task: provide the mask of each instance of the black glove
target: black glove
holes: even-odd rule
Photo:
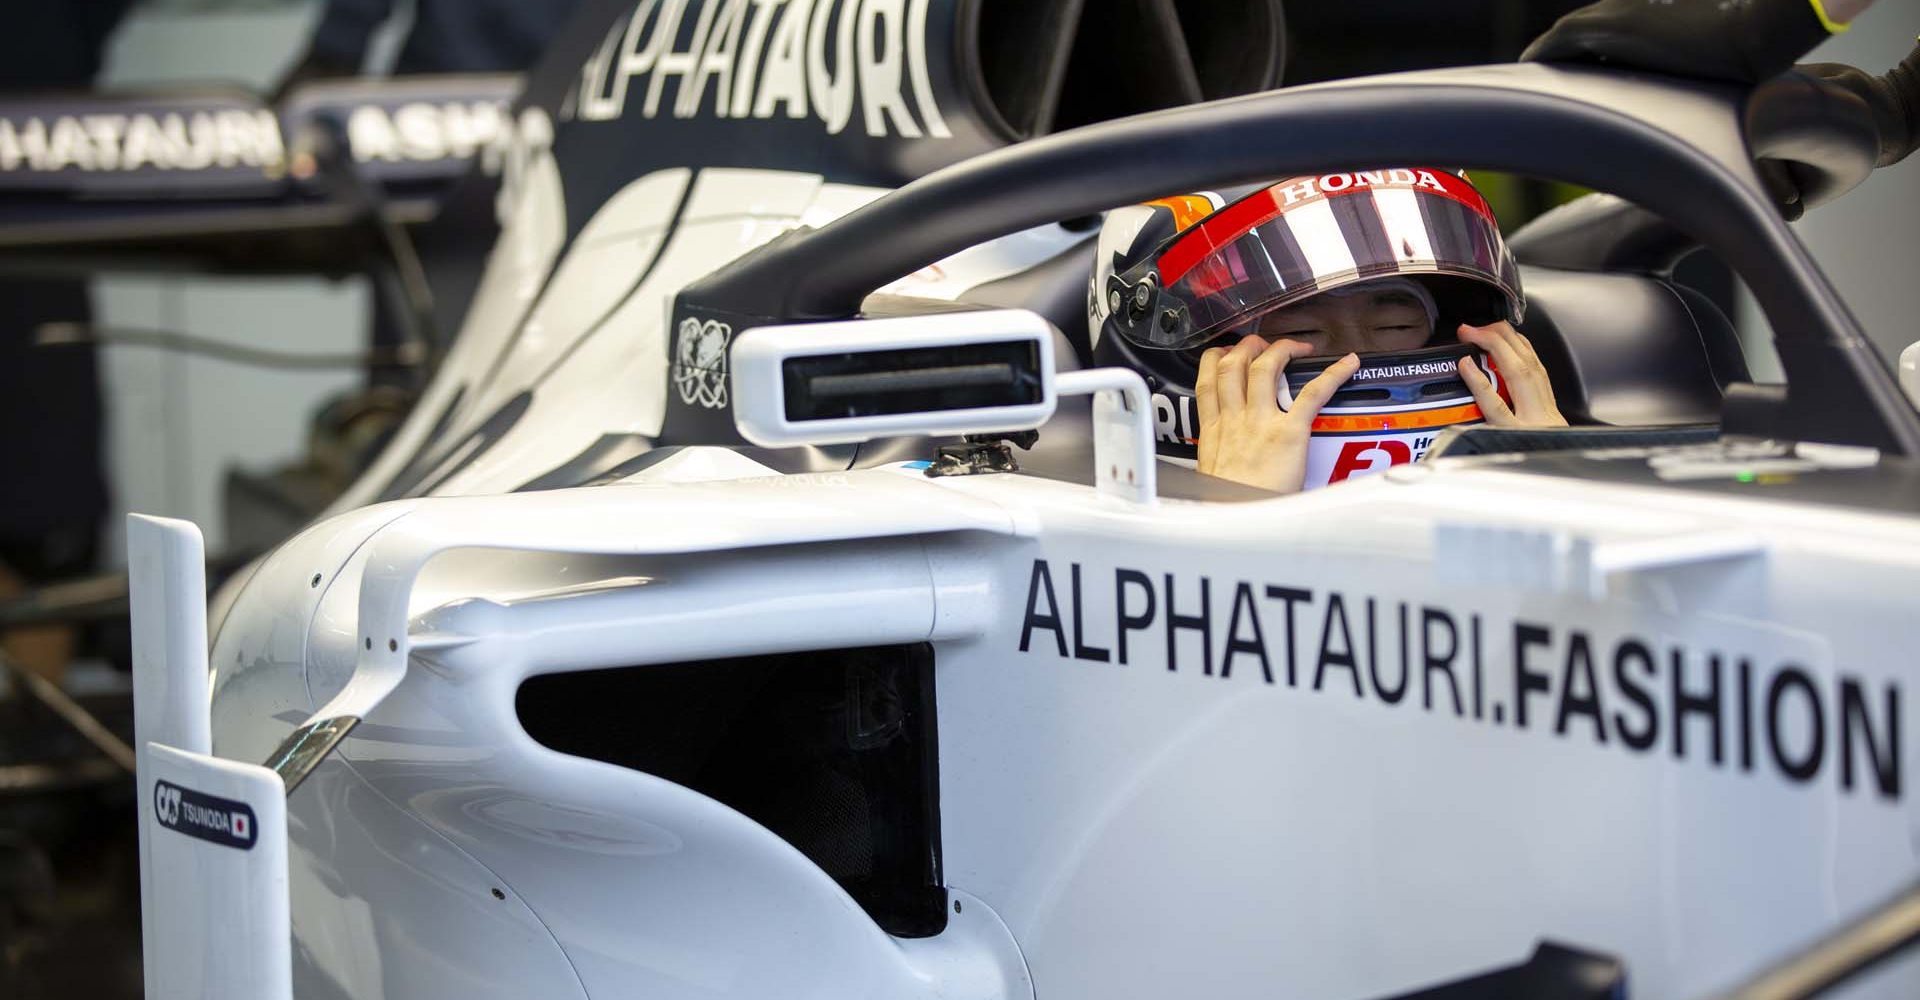
[[[359,65],[345,63],[318,52],[309,51],[301,60],[292,67],[270,91],[269,103],[278,105],[294,90],[305,83],[319,80],[357,77],[361,71]]]
[[[1901,64],[1881,76],[1874,76],[1854,67],[1829,63],[1800,65],[1799,71],[1844,88],[1860,97],[1871,110],[1880,138],[1880,148],[1875,167],[1884,167],[1902,160],[1920,145],[1920,44]]]
[[[1522,53],[1521,61],[1594,63],[1693,77],[1753,84],[1779,74],[1829,36],[1810,0],[1601,0],[1563,16]]]

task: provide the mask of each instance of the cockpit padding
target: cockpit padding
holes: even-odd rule
[[[1522,278],[1529,302],[1525,331],[1548,370],[1562,411],[1577,427],[1572,431],[1546,432],[1537,440],[1485,427],[1468,433],[1451,454],[1690,443],[1714,438],[1725,386],[1748,378],[1736,331],[1715,305],[1696,291],[1650,275],[1522,266]],[[1063,371],[1079,367],[1091,355],[1084,292],[1093,247],[1090,241],[1018,275],[976,287],[958,297],[971,306],[1029,308],[1057,326],[1056,362]],[[1015,455],[1029,473],[1072,481],[1091,481],[1090,425],[1085,397],[1068,397],[1042,432],[1034,451]],[[930,455],[935,441],[916,439],[905,442],[874,442],[862,446],[854,468]],[[1162,493],[1169,495],[1205,494],[1218,480],[1163,466]],[[1249,489],[1230,498],[1211,494],[1205,499],[1250,499],[1269,494]]]
[[[1552,377],[1561,412],[1574,424],[1663,425],[1717,422],[1725,387],[1749,378],[1736,330],[1715,304],[1695,290],[1647,274],[1590,272],[1522,265],[1521,272],[1529,307],[1523,328]],[[1092,252],[1091,242],[1012,277],[985,284],[960,295],[960,301],[973,305],[1034,309],[1058,327],[1083,365],[1091,355],[1084,291]]]
[[[1563,451],[1583,451],[1634,448],[1641,449],[1706,444],[1719,438],[1718,424],[1700,424],[1622,428],[1603,426],[1585,426],[1561,428],[1502,428],[1480,425],[1449,428],[1438,436],[1428,454],[1433,457]]]
[[[1549,373],[1560,410],[1574,424],[1661,425],[1717,422],[1726,386],[1749,378],[1736,331],[1716,306],[1699,292],[1654,276],[1578,271],[1522,266],[1522,277],[1528,301],[1527,319],[1521,326]]]
[[[1058,329],[1072,348],[1070,365],[1065,357],[1057,355],[1056,359],[1062,370],[1087,366],[1092,356],[1088,320],[1087,290],[1097,241],[1090,238],[1056,256],[1011,276],[978,285],[960,294],[957,301],[976,307],[1026,309],[1040,314]]]

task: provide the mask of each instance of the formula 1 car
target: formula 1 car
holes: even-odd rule
[[[248,569],[206,610],[198,533],[185,523],[136,516],[130,530],[148,995],[227,997],[1030,997],[1035,996],[1570,997],[1808,996],[1844,981],[1850,996],[1913,996],[1920,966],[1854,976],[1915,936],[1912,719],[1920,417],[1779,214],[1753,160],[1830,127],[1794,85],[1751,90],[1614,71],[1519,65],[1399,74],[1266,92],[1097,124],[1014,145],[979,79],[980,6],[959,1],[642,2],[599,5],[530,85],[526,115],[550,114],[552,143],[518,150],[506,183],[507,223],[467,322],[417,413],[334,512]],[[1164,415],[1136,372],[1086,367],[1090,217],[1172,191],[1439,161],[1554,178],[1610,191],[1517,236],[1536,340],[1574,429],[1454,432],[1415,462],[1289,497],[1238,487],[1153,458]],[[1719,254],[1754,290],[1774,331],[1788,385],[1750,386],[1730,325],[1662,273],[1677,232]],[[1800,175],[1843,186],[1849,170],[1812,142]]]

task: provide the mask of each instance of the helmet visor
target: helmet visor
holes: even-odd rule
[[[1476,279],[1502,292],[1509,318],[1518,321],[1522,305],[1516,268],[1488,205],[1466,180],[1442,170],[1402,168],[1298,178],[1267,187],[1219,210],[1174,237],[1153,257],[1125,274],[1112,276],[1107,293],[1120,333],[1141,346],[1166,349],[1192,348],[1236,330],[1250,329],[1257,317],[1322,292],[1389,275],[1450,275]]]

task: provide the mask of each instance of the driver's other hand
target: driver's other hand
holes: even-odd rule
[[[1480,349],[1492,358],[1513,402],[1511,407],[1499,396],[1491,381],[1471,357],[1460,359],[1457,369],[1491,427],[1563,427],[1569,424],[1558,409],[1548,375],[1527,338],[1504,320],[1485,326],[1460,325],[1457,339]]]
[[[1359,356],[1349,353],[1331,365],[1298,392],[1290,410],[1279,409],[1277,389],[1289,361],[1312,354],[1312,344],[1282,338],[1270,343],[1251,333],[1231,348],[1213,347],[1202,354],[1196,386],[1200,431],[1197,444],[1199,472],[1282,493],[1299,492],[1304,484],[1308,446],[1314,417],[1359,366]]]

